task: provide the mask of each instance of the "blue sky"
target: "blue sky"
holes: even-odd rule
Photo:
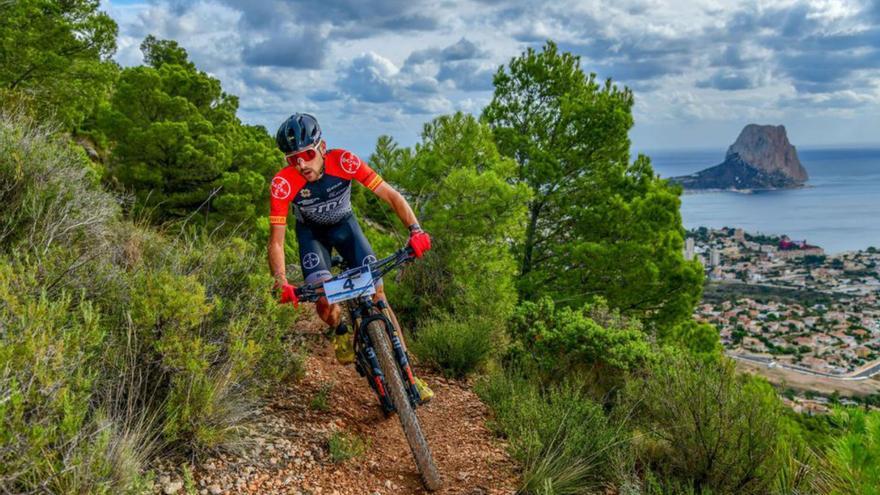
[[[120,24],[119,45],[115,59],[125,66],[142,63],[139,44],[148,33],[182,43],[198,67],[221,79],[225,90],[240,97],[240,117],[247,122],[266,126],[272,132],[293,111],[316,113],[331,146],[348,148],[368,156],[380,134],[388,134],[404,145],[416,143],[423,124],[434,117],[459,110],[478,114],[492,97],[491,74],[528,47],[540,47],[548,38],[581,57],[583,69],[634,89],[636,125],[631,133],[634,151],[676,148],[726,148],[746,123],[785,124],[792,144],[801,147],[880,143],[880,0],[757,0],[734,2],[723,0],[644,0],[535,2],[516,0],[325,0],[318,2],[291,0],[102,0],[102,7]]]

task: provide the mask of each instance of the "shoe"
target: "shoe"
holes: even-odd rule
[[[415,377],[416,388],[419,393],[422,405],[428,402],[434,397],[434,393],[422,379]]]
[[[333,345],[337,361],[343,365],[352,364],[355,360],[355,356],[352,336],[348,333],[348,326],[344,323],[340,323],[333,335],[332,338]]]

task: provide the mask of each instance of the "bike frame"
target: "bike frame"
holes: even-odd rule
[[[386,391],[385,377],[379,365],[375,350],[367,329],[372,322],[379,322],[385,330],[391,343],[394,356],[405,380],[408,397],[413,408],[417,407],[421,402],[407,353],[404,349],[395,327],[383,312],[389,307],[384,300],[374,302],[370,295],[361,295],[342,302],[349,313],[351,323],[354,330],[355,354],[355,366],[359,374],[365,377],[376,395],[386,415],[393,413],[395,409]],[[369,265],[374,278],[374,282],[389,272],[408,262],[413,260],[411,248],[403,248],[390,256]],[[323,283],[339,279],[346,274],[344,272],[326,281],[302,286],[296,289],[297,296],[303,301],[312,302],[323,296]]]

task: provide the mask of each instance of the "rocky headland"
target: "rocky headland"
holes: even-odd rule
[[[687,190],[757,190],[795,188],[803,186],[808,178],[807,172],[799,160],[794,146],[790,144],[784,126],[748,124],[741,132],[735,143],[730,146],[722,163],[690,175],[670,178],[672,182],[679,183]]]

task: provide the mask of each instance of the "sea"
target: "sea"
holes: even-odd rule
[[[867,249],[870,245],[880,249],[880,148],[798,148],[799,158],[810,176],[805,188],[745,193],[731,192],[688,192],[683,195],[681,212],[685,228],[708,227],[739,227],[749,232],[780,235],[787,234],[794,240],[806,240],[809,244],[821,246],[828,254]],[[724,160],[725,148],[712,150],[650,151],[644,153],[650,157],[655,171],[663,178],[689,174],[720,163]]]

